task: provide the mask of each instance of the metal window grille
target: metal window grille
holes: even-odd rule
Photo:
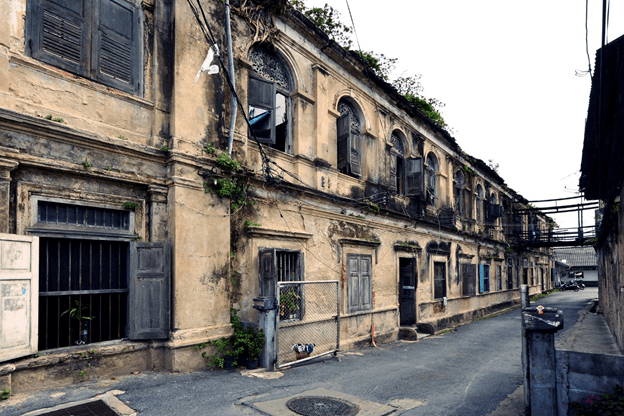
[[[304,294],[303,286],[297,285],[292,285],[279,292],[280,300],[280,307],[279,320],[301,320],[304,314],[304,302],[300,300],[303,298]],[[303,281],[303,276],[301,272],[300,261],[300,252],[276,251],[277,273],[277,282],[292,282]]]
[[[286,306],[282,294],[294,289],[306,295],[295,299],[290,299],[291,304],[286,307],[290,310],[305,310],[300,319],[276,319],[276,368],[282,368],[296,363],[334,353],[340,349],[340,315],[339,306],[340,292],[339,281],[304,281],[300,282],[278,282],[277,287],[279,295],[278,304],[281,314],[282,306]]]
[[[442,262],[434,262],[434,298],[439,299],[446,297],[446,264]]]
[[[130,212],[126,211],[103,208],[91,207],[87,207],[62,203],[46,201],[38,201],[38,222],[48,224],[91,227],[106,228],[122,230],[129,230],[130,224]]]
[[[126,334],[128,279],[127,273],[128,259],[128,242],[65,239],[59,238],[40,238],[39,285],[39,350],[69,346],[75,344],[95,342],[124,338]],[[76,308],[76,313],[71,313],[72,308]]]

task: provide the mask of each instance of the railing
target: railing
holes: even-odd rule
[[[584,226],[586,227],[570,228],[559,228],[545,232],[537,231],[526,231],[515,233],[515,234],[520,241],[528,244],[529,245],[551,246],[564,245],[584,245],[591,244],[592,239],[596,238],[596,230],[595,226]]]
[[[339,308],[340,292],[339,281],[306,281],[304,282],[278,282],[278,312],[276,318],[276,368],[281,368],[322,356],[334,353],[340,349],[340,315]]]

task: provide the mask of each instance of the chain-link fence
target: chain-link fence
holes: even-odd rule
[[[310,281],[306,282],[278,282],[278,312],[276,316],[276,345],[277,357],[276,368],[282,368],[306,360],[333,353],[339,350],[340,321],[339,306],[339,281]]]

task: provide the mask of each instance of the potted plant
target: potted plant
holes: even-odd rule
[[[239,318],[238,318],[236,309],[232,308],[231,310],[230,319],[234,333],[231,337],[224,337],[208,342],[217,348],[217,355],[208,355],[205,351],[201,354],[206,360],[208,365],[210,365],[226,369],[230,369],[239,364],[239,358],[241,358],[245,348],[244,339],[241,335],[244,333],[242,325]]]
[[[88,343],[89,337],[89,322],[93,319],[95,319],[95,317],[84,315],[84,311],[89,309],[89,305],[83,305],[80,300],[75,300],[75,307],[71,307],[60,314],[62,316],[69,313],[70,318],[76,319],[78,322],[80,334],[80,340],[74,342],[78,345],[83,345]]]
[[[247,358],[246,363],[246,369],[254,369],[258,367],[258,361],[263,349],[265,341],[265,336],[261,329],[258,329],[250,325],[244,332],[244,346],[245,354]]]
[[[297,294],[294,287],[291,287],[283,293],[280,294],[280,317],[293,318],[293,316],[299,308],[298,302],[301,298],[301,296]]]
[[[237,365],[237,359],[244,349],[241,347],[236,347],[232,341],[232,338],[228,337],[228,338],[223,337],[216,340],[211,340],[210,344],[216,347],[217,351],[217,355],[207,355],[206,351],[201,354],[207,360],[207,364],[210,365],[225,369],[231,369]]]

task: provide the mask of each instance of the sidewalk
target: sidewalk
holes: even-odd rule
[[[598,299],[593,299],[583,310],[579,312],[579,317],[577,322],[561,339],[557,339],[555,343],[555,348],[558,349],[596,354],[613,355],[621,356],[623,355],[617,346],[616,342],[607,325],[603,315],[598,313],[592,313],[591,310]]]

